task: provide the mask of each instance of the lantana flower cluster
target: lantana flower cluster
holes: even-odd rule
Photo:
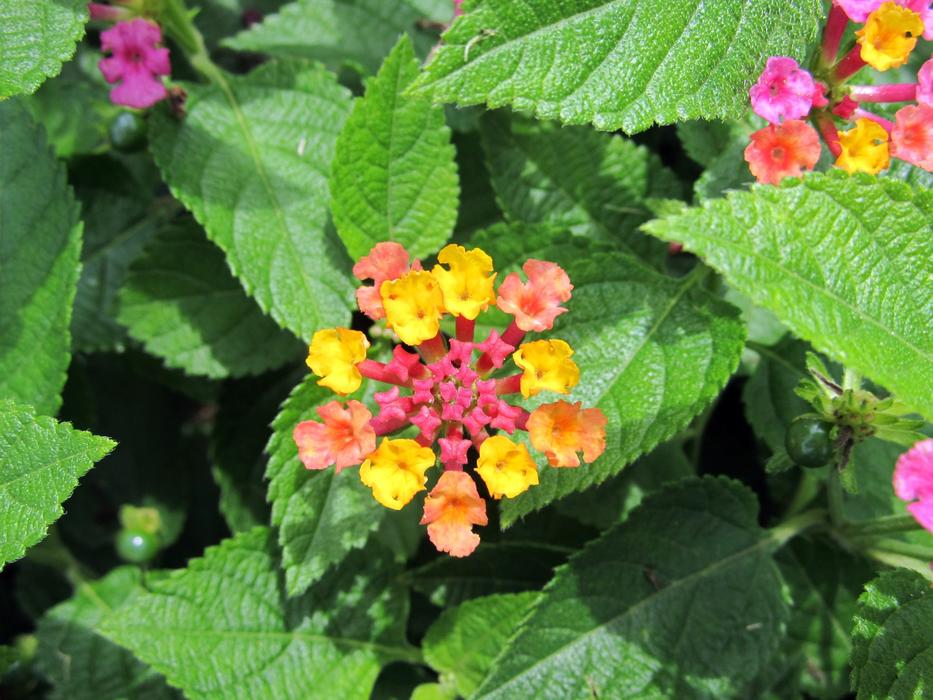
[[[360,310],[373,321],[383,320],[400,339],[387,363],[367,358],[370,343],[362,332],[346,328],[319,329],[312,338],[307,361],[319,384],[345,396],[359,390],[364,377],[390,386],[375,394],[376,416],[360,400],[332,401],[317,408],[318,420],[303,420],[292,433],[302,461],[308,469],[359,467],[359,477],[380,504],[398,510],[427,488],[428,472],[439,463],[442,472],[424,502],[423,523],[435,548],[458,557],[471,554],[481,540],[472,527],[487,525],[486,504],[477,487],[477,476],[493,499],[514,498],[539,482],[538,466],[524,443],[513,438],[518,431],[526,431],[535,450],[543,452],[552,468],[573,468],[596,459],[605,449],[606,417],[600,410],[561,400],[539,406],[531,412],[509,401],[512,396],[534,397],[543,391],[566,395],[580,380],[570,344],[554,337],[525,341],[526,334],[549,331],[574,288],[566,272],[554,262],[530,259],[523,264],[524,279],[517,273],[508,274],[497,288],[492,258],[481,249],[447,245],[437,256],[438,263],[429,272],[398,243],[379,243],[353,267],[356,278],[373,283],[359,288],[356,295]],[[513,318],[502,334],[493,329],[480,341],[474,337],[479,314],[494,305]],[[440,329],[444,314],[455,318],[455,336],[448,339]],[[413,437],[392,437],[405,430],[415,433]]]
[[[898,497],[908,503],[907,509],[923,528],[933,533],[933,439],[927,439],[916,443],[913,447],[900,457],[895,468],[893,480],[894,490]]]
[[[144,4],[137,0],[114,0],[115,4],[89,3],[90,17],[94,20],[115,22],[114,26],[101,32],[101,48],[111,55],[99,61],[99,69],[108,83],[116,85],[109,95],[112,103],[138,109],[146,109],[169,96],[161,77],[170,75],[171,69],[168,49],[162,46],[163,39],[161,27],[151,19],[140,16],[145,10]]]
[[[800,66],[793,58],[778,56],[770,57],[762,74],[749,93],[753,110],[770,124],[752,135],[744,156],[758,182],[776,184],[786,176],[799,176],[815,167],[821,155],[820,134],[834,157],[836,166],[850,173],[861,172],[876,174],[889,167],[892,156],[927,170],[933,170],[933,59],[926,61],[918,72],[916,83],[872,85],[847,85],[847,81],[866,65],[883,72],[906,64],[920,37],[933,39],[933,13],[928,0],[834,0],[824,31],[821,51],[814,74]],[[864,108],[867,103],[902,103],[908,103],[897,111],[893,122]],[[861,24],[854,45],[839,58],[841,43],[849,21]]]

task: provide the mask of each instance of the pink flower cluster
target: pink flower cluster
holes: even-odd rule
[[[815,167],[821,154],[820,134],[836,160],[836,166],[851,172],[877,173],[889,166],[891,156],[928,170],[933,170],[933,59],[926,62],[918,72],[917,83],[846,86],[848,79],[864,66],[900,66],[916,43],[909,28],[905,31],[899,23],[915,22],[925,37],[933,37],[933,11],[928,0],[835,0],[823,36],[820,74],[827,76],[828,84],[818,81],[792,58],[779,56],[769,58],[761,75],[749,91],[752,110],[770,124],[752,135],[744,156],[758,182],[776,184],[789,175],[795,177]],[[835,60],[848,22],[868,23],[856,33],[860,40],[843,58]],[[912,102],[898,110],[892,122],[865,109],[865,103]],[[839,125],[854,121],[855,129],[839,131]]]
[[[895,468],[893,482],[895,493],[901,499],[908,502],[907,508],[914,517],[926,530],[933,532],[933,439],[927,439],[917,443],[900,457]]]

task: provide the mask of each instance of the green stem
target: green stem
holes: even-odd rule
[[[827,498],[829,507],[830,519],[834,526],[839,527],[843,524],[844,520],[843,509],[843,501],[844,497],[839,473],[837,469],[831,466],[829,472],[827,487]]]
[[[210,82],[218,84],[225,83],[222,71],[211,59],[202,35],[193,22],[193,13],[185,7],[184,0],[163,0],[159,20],[165,32],[182,50],[186,55],[192,67]]]
[[[826,523],[827,511],[821,508],[807,511],[794,516],[777,525],[769,530],[769,539],[774,542],[780,547],[790,540],[804,531],[816,526]]]
[[[853,370],[847,368],[844,371],[842,386],[844,390],[858,390],[861,386],[861,377],[859,373]]]
[[[909,515],[893,515],[862,522],[848,523],[842,528],[846,535],[854,537],[889,534],[912,531],[922,529],[913,516]]]
[[[799,513],[814,500],[819,493],[822,485],[822,481],[819,477],[808,470],[799,470],[803,472],[799,481],[797,489],[784,515],[786,519]]]
[[[880,550],[894,554],[909,556],[924,561],[928,563],[933,561],[933,547],[921,544],[916,544],[894,539],[883,538],[864,542],[868,545],[865,549]],[[856,540],[856,546],[858,546],[858,540]]]
[[[864,551],[864,554],[876,560],[889,566],[914,570],[929,579],[933,579],[933,571],[931,571],[929,562],[917,559],[911,556],[894,553],[881,549],[869,549]]]

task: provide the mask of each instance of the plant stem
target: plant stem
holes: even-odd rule
[[[861,377],[859,373],[852,369],[846,368],[844,371],[842,386],[843,390],[858,390],[861,386]]]
[[[838,469],[831,466],[827,484],[827,497],[831,521],[836,528],[840,527],[844,523],[843,508],[843,501],[844,497]]]
[[[922,575],[929,579],[933,579],[933,573],[928,562],[917,559],[915,557],[889,552],[883,549],[866,549],[863,554],[889,566],[910,569],[916,571]]]
[[[848,17],[842,8],[833,3],[830,10],[823,34],[822,57],[823,63],[827,66],[831,65],[836,59],[841,41],[848,23]]]
[[[918,530],[922,528],[912,515],[893,515],[867,521],[846,524],[842,529],[847,536],[857,537],[897,533]]]
[[[807,470],[803,470],[797,489],[790,503],[785,512],[785,519],[797,514],[810,504],[819,493],[821,488],[822,482],[816,475]]]
[[[794,516],[777,525],[769,530],[769,539],[774,542],[780,547],[790,540],[804,531],[826,522],[827,513],[825,509],[820,508],[807,511]]]
[[[911,543],[900,540],[885,538],[874,540],[867,549],[876,550],[882,550],[889,553],[912,557],[928,563],[933,561],[933,546]]]

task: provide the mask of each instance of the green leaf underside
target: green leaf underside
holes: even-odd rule
[[[80,477],[116,446],[111,440],[73,429],[70,424],[60,423],[49,417],[37,416],[28,408],[9,401],[0,401],[0,570],[5,563],[21,558],[27,548],[44,538],[49,525],[63,514],[61,503],[74,491]]]
[[[338,139],[331,183],[334,198],[332,208],[335,226],[351,257],[357,259],[367,254],[377,242],[394,241],[402,244],[413,257],[421,258],[437,252],[450,237],[457,217],[459,190],[455,153],[442,108],[433,106],[429,98],[405,95],[404,91],[418,75],[419,67],[410,40],[404,35],[387,58],[377,76],[368,82],[365,97],[357,101]]]
[[[53,684],[52,698],[64,700],[118,700],[124,698],[147,700],[178,698],[179,694],[167,686],[161,676],[138,660],[128,651],[117,646],[99,634],[98,629],[114,612],[144,590],[140,569],[136,567],[122,567],[113,570],[100,580],[79,585],[73,598],[48,611],[38,625],[39,652],[36,657],[39,669]]]
[[[690,479],[644,500],[624,524],[616,526],[561,567],[499,657],[474,698],[534,697],[542,700],[570,698],[695,697],[726,698],[768,661],[778,645],[788,614],[780,576],[769,552],[772,546],[757,525],[757,501],[752,493],[740,485],[722,478]]]
[[[66,181],[65,168],[53,158],[42,132],[17,100],[0,102],[0,279],[0,398],[9,398],[31,406],[41,414],[55,415],[59,407],[70,355],[69,327],[80,267],[81,229],[78,206]]]
[[[469,697],[481,683],[493,661],[526,614],[529,607],[538,597],[538,592],[494,595],[475,599],[444,611],[438,619],[429,629],[423,641],[423,651],[426,662],[438,673],[452,676],[457,692],[464,697]]]
[[[727,280],[757,303],[773,311],[791,330],[834,358],[885,386],[913,409],[933,418],[933,327],[929,324],[933,303],[933,259],[929,254],[933,192],[867,176],[851,177],[839,172],[827,175],[813,174],[780,187],[759,186],[747,193],[736,193],[679,216],[647,223],[646,230],[668,240],[678,240],[724,274]]]
[[[127,327],[130,335],[145,346],[150,353],[163,359],[168,366],[181,369],[190,374],[219,378],[256,374],[278,366],[301,355],[301,345],[292,335],[279,329],[244,292],[225,264],[223,253],[207,239],[199,226],[191,220],[163,228],[131,267],[129,276],[119,295],[120,305],[118,320]]]
[[[4,0],[0,5],[0,99],[23,93],[33,93],[45,79],[58,74],[63,63],[72,57],[76,48],[76,42],[84,35],[84,25],[88,18],[87,0]]]
[[[277,527],[288,591],[292,595],[301,593],[312,583],[321,577],[327,569],[341,561],[352,550],[362,547],[381,524],[388,511],[372,497],[371,491],[360,482],[358,468],[350,467],[336,474],[334,466],[320,471],[308,471],[298,459],[298,451],[292,435],[297,424],[304,420],[320,420],[315,408],[337,398],[330,390],[317,385],[318,378],[310,375],[294,389],[272,424],[273,433],[266,450],[269,455],[266,476],[269,480],[267,499],[272,504],[272,524]],[[350,397],[359,400],[368,387],[364,385],[358,393]]]
[[[413,0],[297,0],[284,6],[277,14],[268,16],[263,22],[224,41],[223,45],[237,50],[260,52],[279,58],[297,58],[318,60],[335,69],[346,63],[358,65],[369,73],[375,73],[401,33],[412,31],[416,22],[424,16]]]
[[[852,684],[859,700],[879,700],[883,698],[923,698],[929,696],[933,675],[933,597],[928,580],[916,573],[901,569],[883,573],[868,585],[858,601],[858,610],[853,621]]]
[[[256,528],[206,550],[204,557],[190,561],[188,567],[150,585],[148,590],[120,609],[103,624],[102,634],[134,653],[192,699],[276,697],[284,700],[325,696],[338,700],[366,700],[383,662],[411,658],[412,651],[403,639],[408,600],[390,582],[398,573],[379,551],[372,550],[349,559],[299,599],[288,600],[283,593],[273,534],[267,528]]]
[[[647,259],[658,259],[667,249],[637,230],[639,225],[652,217],[644,201],[649,198],[677,198],[683,195],[682,187],[673,172],[666,169],[653,153],[625,138],[598,133],[583,127],[568,127],[498,114],[488,114],[482,121],[483,146],[499,204],[507,219],[532,223],[550,223],[596,240],[618,245]]]
[[[823,6],[819,0],[761,0],[753,3],[637,0],[568,0],[558,3],[547,0],[487,0],[456,21],[416,86],[430,92],[435,100],[466,105],[484,103],[493,108],[508,105],[543,119],[558,119],[568,124],[592,123],[597,129],[632,133],[646,129],[655,122],[663,124],[695,118],[737,117],[747,110],[747,90],[769,55],[801,56],[816,34]]]
[[[540,484],[515,498],[502,501],[502,524],[508,526],[520,517],[566,495],[600,483],[681,430],[717,396],[737,366],[745,338],[745,329],[736,309],[701,290],[697,272],[677,280],[658,274],[633,257],[611,252],[577,259],[567,256],[580,253],[577,248],[543,250],[541,258],[562,263],[575,286],[568,313],[560,315],[549,337],[564,339],[571,345],[582,378],[566,399],[601,409],[608,419],[606,452],[593,463],[574,469],[549,468],[540,458]],[[540,395],[532,401],[537,404],[555,400],[554,395]]]
[[[218,75],[218,86],[188,85],[187,115],[181,123],[166,109],[154,112],[150,129],[151,150],[172,192],[192,211],[213,242],[225,251],[230,268],[249,294],[281,325],[307,341],[319,327],[347,325],[353,288],[349,280],[349,262],[339,242],[328,228],[328,180],[334,145],[349,108],[349,94],[325,69],[297,62],[270,63],[245,76]]]

